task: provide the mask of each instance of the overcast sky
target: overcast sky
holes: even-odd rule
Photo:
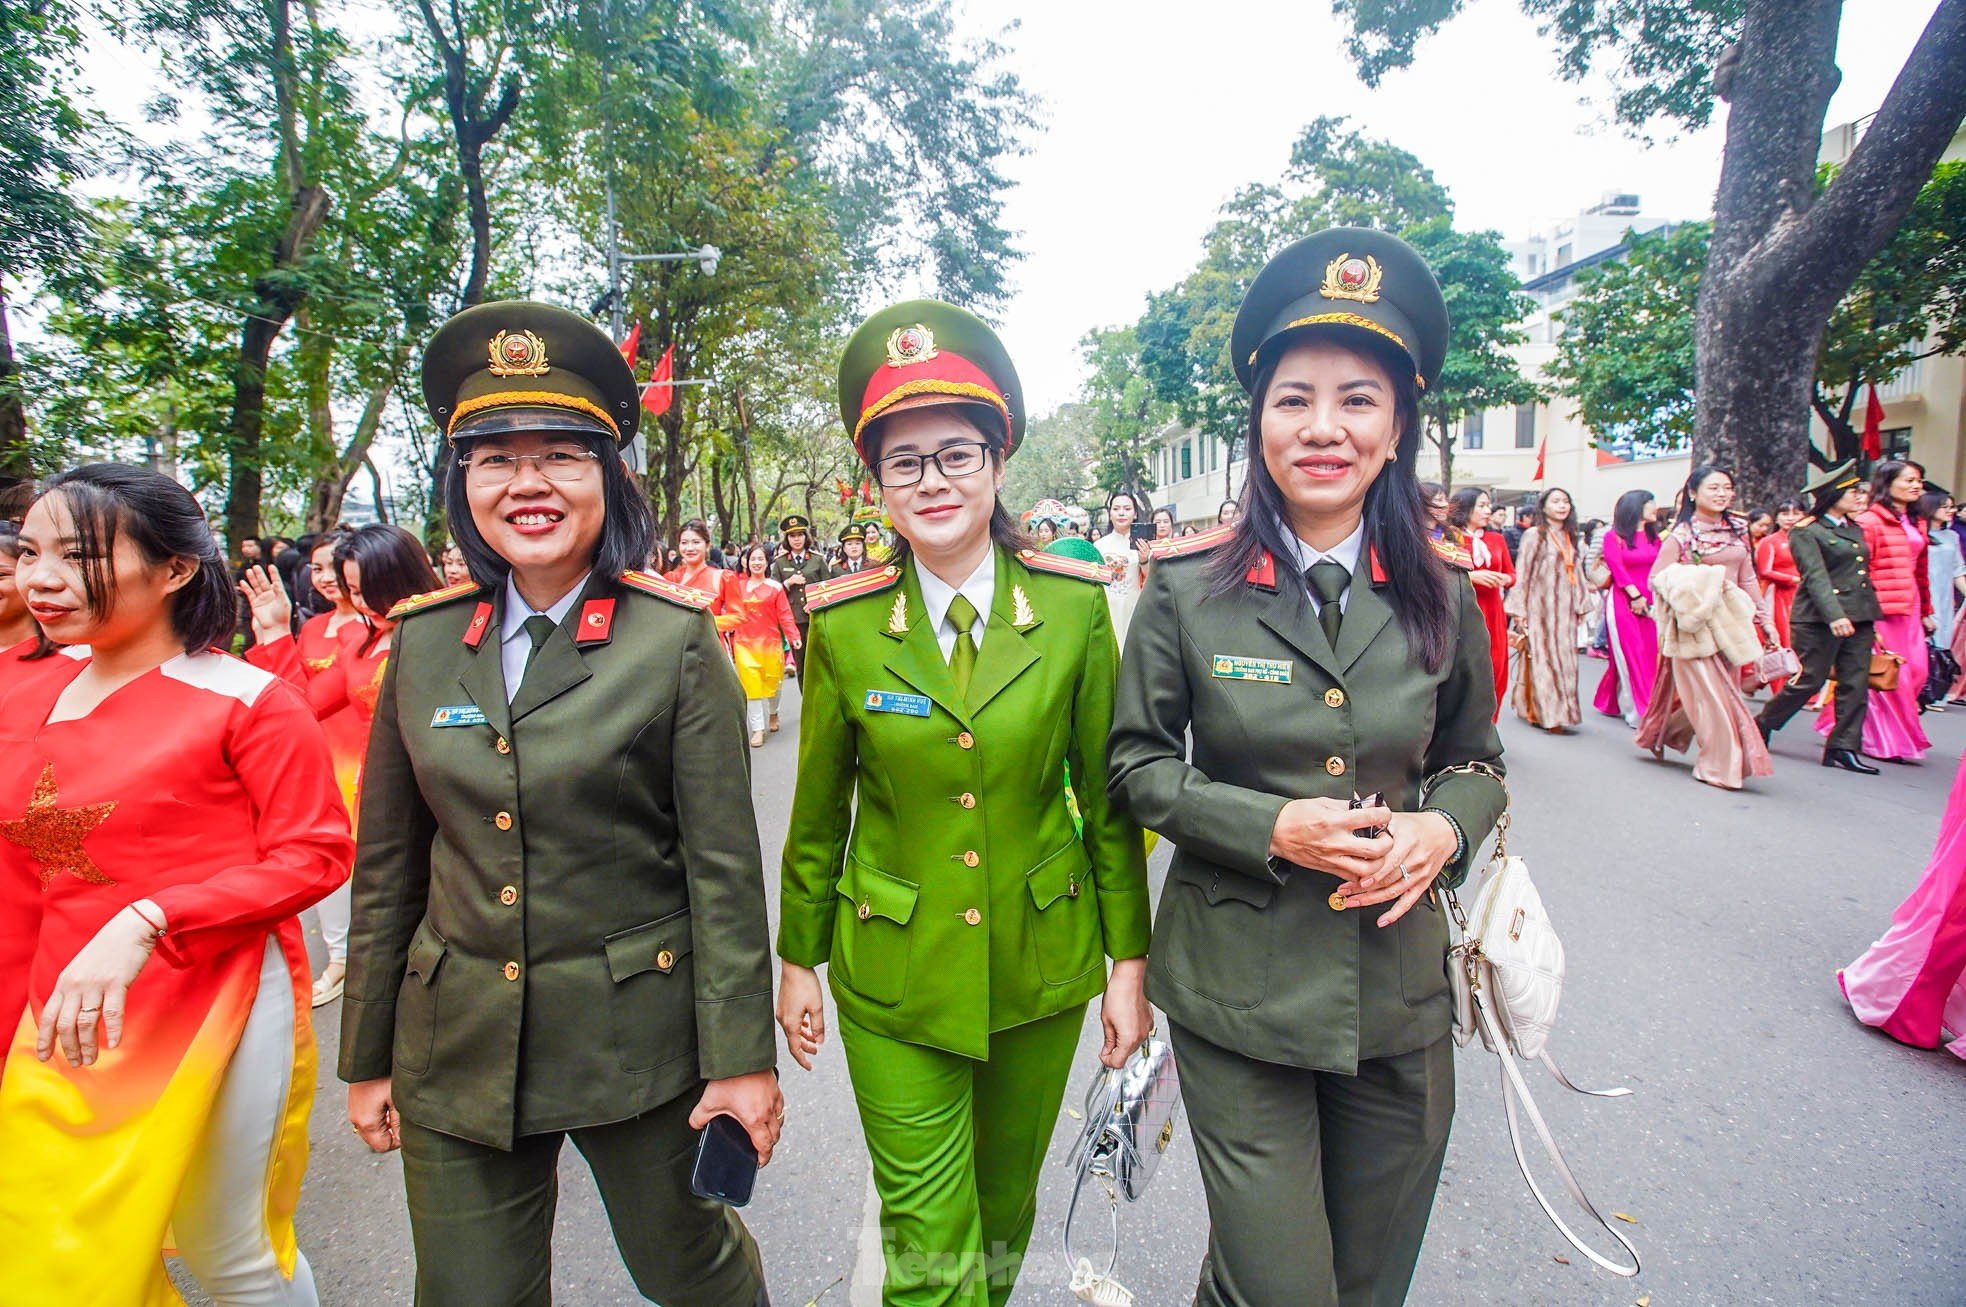
[[[1493,228],[1512,240],[1594,202],[1607,190],[1637,191],[1648,215],[1671,220],[1708,216],[1723,142],[1720,127],[1648,150],[1605,121],[1609,97],[1558,79],[1552,49],[1512,0],[1471,0],[1463,14],[1422,47],[1417,63],[1371,92],[1355,77],[1328,0],[1216,0],[1212,3],[1119,0],[969,0],[961,6],[972,32],[997,32],[1013,22],[1010,65],[1044,104],[1031,153],[1011,164],[1018,184],[1006,198],[1006,220],[1028,255],[1015,273],[1017,292],[999,322],[1035,414],[1074,398],[1083,370],[1076,342],[1089,327],[1133,321],[1150,291],[1171,286],[1191,267],[1219,206],[1241,185],[1280,174],[1300,127],[1319,114],[1338,114],[1416,154],[1452,193],[1460,226]],[[1843,74],[1826,126],[1874,113],[1935,7],[1933,0],[1850,0],[1838,57]]]

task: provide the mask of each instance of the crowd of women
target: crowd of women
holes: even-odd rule
[[[775,1045],[808,1069],[838,1034],[880,1202],[886,1303],[1002,1307],[1017,1279],[1087,1003],[1100,999],[1101,1064],[1122,1066],[1166,1012],[1212,1224],[1197,1303],[1266,1307],[1403,1301],[1439,1184],[1454,1101],[1446,922],[1432,895],[1459,883],[1506,805],[1497,717],[1510,644],[1525,647],[1535,681],[1515,701],[1543,725],[1575,720],[1575,639],[1595,566],[1558,491],[1514,552],[1488,529],[1484,494],[1431,503],[1417,479],[1420,391],[1439,376],[1448,337],[1444,296],[1418,254],[1387,233],[1337,228],[1285,248],[1252,283],[1231,336],[1253,455],[1243,494],[1210,532],[1136,540],[1137,500],[1115,496],[1107,535],[1037,547],[998,498],[1027,410],[1012,360],[980,319],[935,300],[886,307],[853,333],[839,367],[841,419],[897,537],[883,557],[818,558],[803,518],[719,568],[703,523],[686,526],[666,574],[646,504],[616,451],[636,433],[638,388],[612,341],[575,313],[517,300],[473,307],[443,325],[424,355],[424,395],[455,460],[442,489],[460,577],[444,587],[407,531],[376,525],[304,543],[319,611],[299,624],[279,573],[231,573],[189,492],[154,472],[102,463],[53,476],[0,547],[0,812],[0,1006],[17,1017],[0,1057],[0,1284],[21,1304],[172,1302],[162,1256],[172,1250],[217,1304],[314,1304],[319,1298],[294,1233],[315,1072],[310,1007],[339,988],[348,1124],[371,1150],[399,1150],[422,1304],[547,1303],[558,1156],[570,1138],[595,1175],[623,1262],[646,1298],[678,1307],[766,1304],[766,1255],[736,1213],[691,1184],[699,1131],[728,1116],[767,1164],[787,1124]],[[1746,592],[1755,582],[1718,473],[1698,473],[1669,529],[1620,506],[1619,593],[1635,617],[1700,568]],[[1740,693],[1719,657],[1661,623],[1661,670],[1643,675],[1641,628],[1626,626],[1614,666],[1645,740],[1708,721],[1700,697]],[[802,676],[799,761],[772,946],[751,787],[729,784],[770,729],[788,655]],[[331,963],[311,988],[296,912],[320,907]],[[1175,845],[1164,894],[1149,905],[1144,831]],[[243,591],[254,637],[246,659],[229,657]],[[1891,981],[1852,972],[1852,989],[1881,1004]]]

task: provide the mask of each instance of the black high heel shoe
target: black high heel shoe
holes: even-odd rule
[[[1825,750],[1820,764],[1825,767],[1838,768],[1860,774],[1879,775],[1881,769],[1866,764],[1854,750],[1830,748]]]

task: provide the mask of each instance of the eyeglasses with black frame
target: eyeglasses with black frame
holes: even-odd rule
[[[522,463],[531,461],[542,476],[552,481],[567,482],[581,479],[593,464],[597,464],[599,456],[591,450],[571,448],[557,448],[534,454],[514,454],[501,451],[481,451],[459,459],[458,464],[465,472],[468,485],[483,488],[505,485],[515,478]]]
[[[902,453],[880,459],[873,466],[874,477],[882,488],[903,488],[917,484],[924,478],[928,464],[933,463],[944,477],[951,480],[968,476],[980,471],[988,462],[989,445],[984,441],[951,442],[930,454]]]

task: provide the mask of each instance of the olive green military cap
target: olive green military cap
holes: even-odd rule
[[[1353,337],[1367,336],[1399,348],[1412,363],[1416,380],[1423,391],[1437,380],[1447,348],[1449,320],[1441,289],[1423,259],[1412,247],[1391,233],[1359,228],[1332,228],[1295,242],[1270,259],[1254,280],[1240,308],[1232,330],[1231,353],[1237,376],[1246,391],[1252,389],[1260,358],[1270,357],[1313,331]]]
[[[1825,471],[1804,487],[1804,494],[1816,496],[1833,491],[1846,491],[1860,484],[1861,480],[1855,460],[1847,460],[1838,466]]]
[[[944,302],[924,299],[896,304],[876,312],[854,332],[843,352],[839,373],[839,397],[842,420],[857,450],[865,460],[863,437],[868,427],[881,416],[904,409],[957,402],[993,409],[1005,425],[1005,457],[1016,450],[1026,427],[1020,382],[1006,350],[993,330],[975,315]]]
[[[450,318],[434,335],[423,357],[422,380],[426,406],[452,442],[487,435],[520,432],[570,431],[606,434],[622,445],[635,436],[640,412],[638,390],[631,367],[606,333],[582,316],[550,304],[517,300],[487,303],[469,308]]]

